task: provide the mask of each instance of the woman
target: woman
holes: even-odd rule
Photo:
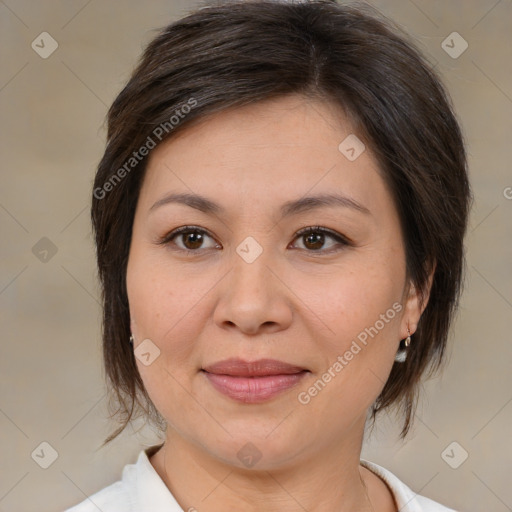
[[[136,463],[125,466],[121,480],[95,494],[69,511],[299,511],[444,511],[453,510],[416,494],[387,469],[360,458],[365,425],[380,411],[395,406],[403,413],[402,439],[410,429],[421,377],[440,366],[464,276],[464,238],[471,198],[463,140],[443,86],[413,45],[370,11],[325,0],[302,3],[265,1],[231,2],[203,8],[168,26],[150,43],[132,77],[112,105],[108,118],[108,144],[95,178],[92,209],[100,277],[104,292],[104,362],[123,423],[103,444],[115,438],[141,409],[165,431],[165,442],[141,452]]]

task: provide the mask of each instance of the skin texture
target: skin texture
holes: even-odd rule
[[[385,482],[359,465],[366,414],[387,381],[400,340],[414,333],[423,309],[413,287],[407,290],[404,249],[398,215],[369,147],[354,161],[349,161],[337,147],[352,131],[349,121],[333,105],[293,95],[216,114],[190,127],[152,151],[137,206],[127,272],[127,281],[134,349],[147,338],[159,348],[160,354],[148,367],[137,360],[138,369],[152,401],[168,423],[165,446],[149,459],[182,507],[210,511],[312,511],[397,510]],[[206,365],[232,357],[253,361],[262,358],[278,359],[310,370],[299,385],[261,404],[247,404],[232,400],[216,391],[200,370]],[[297,394],[310,388],[365,329],[375,324],[396,302],[403,306],[368,342],[306,405],[299,402]],[[351,197],[370,210],[370,214],[339,206],[326,206],[280,219],[279,210],[283,202],[332,191]],[[184,204],[169,203],[149,211],[153,204],[171,192],[199,194],[219,203],[226,212],[215,214],[202,212]],[[325,233],[324,244],[295,233],[307,226],[322,226],[351,239],[351,245],[343,245]],[[162,245],[157,242],[176,228],[191,225],[206,231],[202,243],[185,233]],[[235,250],[249,236],[256,240],[263,252],[250,264]],[[250,442],[262,457],[253,467],[246,467],[236,453]],[[186,254],[184,247],[197,252]]]

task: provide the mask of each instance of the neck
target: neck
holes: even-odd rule
[[[210,512],[223,512],[228,509],[243,512],[288,512],[302,510],[313,512],[328,512],[371,511],[376,507],[371,502],[374,491],[367,491],[368,472],[358,464],[362,443],[362,429],[359,438],[326,442],[324,446],[277,464],[257,464],[253,469],[243,468],[213,456],[205,450],[186,440],[175,431],[169,427],[164,446],[149,459],[183,510],[206,509]]]

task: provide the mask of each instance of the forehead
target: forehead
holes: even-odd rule
[[[355,147],[359,151],[364,148],[358,157],[351,161],[340,149],[340,144],[347,139],[353,142],[359,140],[350,121],[339,106],[294,95],[228,110],[205,117],[157,146],[150,154],[140,200],[154,200],[168,191],[201,193],[220,196],[226,201],[229,196],[260,201],[284,200],[305,195],[309,192],[324,193],[337,189],[363,203],[375,203],[386,192],[375,160],[368,146]]]
[[[152,158],[158,157],[169,145],[187,144],[190,140],[208,146],[220,146],[225,151],[233,144],[250,146],[254,148],[259,145],[263,148],[285,144],[299,147],[320,148],[337,147],[341,135],[353,133],[352,124],[340,106],[334,103],[295,94],[257,102],[239,107],[234,107],[197,119],[188,127],[158,146],[152,154]]]

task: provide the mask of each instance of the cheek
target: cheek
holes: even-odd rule
[[[310,307],[328,328],[323,331],[328,334],[316,338],[316,343],[325,356],[325,380],[329,381],[322,399],[317,401],[317,406],[332,404],[338,404],[341,409],[354,410],[362,410],[372,404],[386,382],[393,363],[399,336],[401,312],[404,307],[400,304],[402,279],[400,261],[381,257],[352,263],[350,271],[340,271],[323,285],[323,293],[309,294],[312,300]]]
[[[195,310],[194,306],[199,302],[202,290],[187,289],[186,280],[168,272],[158,262],[141,257],[135,251],[130,257],[127,272],[127,288],[131,320],[134,327],[133,333],[138,343],[148,338],[158,347],[159,355],[151,365],[147,366],[137,359],[139,372],[149,392],[158,395],[161,390],[173,385],[172,376],[182,380],[191,370],[194,360],[193,356],[194,344],[189,341],[197,337],[197,331],[200,322],[193,321]]]
[[[156,257],[140,243],[132,247],[127,268],[127,290],[130,308],[130,314],[139,332],[139,338],[143,337],[161,341],[166,332],[170,332],[180,319],[186,316],[187,311],[192,306],[188,305],[190,293],[183,293],[183,284],[175,272],[170,272],[164,265],[161,257]]]
[[[134,347],[136,352],[138,344],[147,339],[151,340],[158,348],[159,354],[148,366],[136,357],[136,364],[145,388],[156,408],[170,425],[174,425],[173,419],[178,418],[184,409],[190,405],[190,397],[182,388],[190,389],[189,379],[198,370],[194,366],[194,344],[189,341],[195,337],[194,328],[197,324],[190,321],[193,306],[198,300],[189,293],[179,293],[180,283],[160,272],[158,265],[139,265],[133,260],[127,273],[127,285],[131,315],[135,326],[134,335],[137,341]]]
[[[352,340],[367,328],[374,325],[384,314],[388,321],[383,330],[387,330],[388,325],[393,323],[395,309],[385,315],[392,306],[401,296],[401,280],[397,271],[383,261],[376,260],[371,263],[351,265],[351,271],[341,271],[332,275],[313,286],[305,286],[301,292],[302,296],[307,297],[307,304],[326,326],[326,333],[331,332],[333,340]],[[377,326],[382,329],[381,322]],[[313,293],[314,288],[318,291]]]

